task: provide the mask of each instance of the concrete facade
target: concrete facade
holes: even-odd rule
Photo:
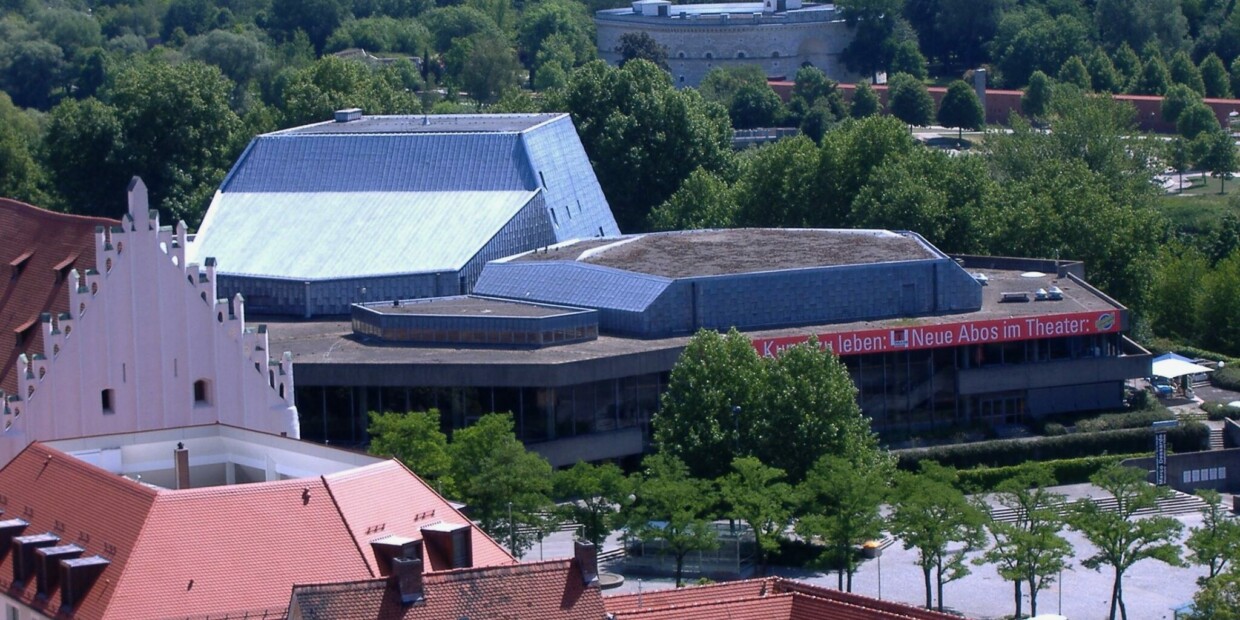
[[[30,442],[213,423],[220,423],[299,438],[291,357],[272,360],[265,326],[246,326],[243,298],[217,299],[215,260],[207,259],[205,266],[185,263],[186,231],[183,222],[175,229],[160,226],[156,210],[149,210],[146,187],[136,177],[129,188],[129,211],[119,227],[96,232],[97,271],[70,272],[70,312],[58,316],[44,315],[38,330],[48,354],[19,358],[19,390],[4,403],[4,430],[0,435],[0,463],[7,462]]]
[[[775,10],[760,3],[738,3],[670,6],[665,14],[642,14],[639,1],[632,9],[616,9],[600,11],[595,15],[599,56],[613,65],[622,60],[617,50],[622,36],[628,33],[644,32],[668,49],[668,63],[676,87],[697,86],[712,68],[756,64],[772,79],[791,79],[806,62],[820,69],[832,80],[852,82],[860,76],[846,67],[841,60],[842,51],[853,40],[853,32],[832,5],[807,5],[803,8]]]

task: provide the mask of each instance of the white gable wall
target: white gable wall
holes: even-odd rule
[[[287,354],[277,363],[269,362],[266,329],[246,328],[243,299],[215,300],[215,266],[184,265],[185,225],[180,222],[177,233],[160,227],[157,213],[149,210],[145,186],[136,178],[129,189],[129,213],[119,230],[96,233],[97,273],[69,274],[81,284],[70,295],[71,318],[44,317],[41,328],[49,358],[19,359],[19,395],[8,403],[0,440],[0,463],[6,463],[30,442],[212,423],[223,423],[265,432],[299,436],[297,412],[294,405],[291,359]],[[206,380],[206,401],[195,402],[194,383]],[[111,390],[111,413],[103,410],[103,390]]]

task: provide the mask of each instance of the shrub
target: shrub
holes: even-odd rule
[[[1105,467],[1127,459],[1148,456],[1149,452],[1140,454],[1094,456],[1071,459],[1060,459],[1039,463],[1051,468],[1056,485],[1087,483],[1092,475]],[[970,492],[991,492],[1003,482],[1020,475],[1035,466],[1034,462],[1019,465],[1000,467],[981,467],[958,472],[961,487]]]
[[[1169,410],[1163,407],[1155,409],[1150,409],[1128,413],[1105,415],[1079,421],[1076,425],[1078,432],[1097,432],[1124,429],[1148,427],[1154,422],[1175,419],[1175,415]]]
[[[1079,433],[1060,436],[992,441],[894,451],[902,469],[916,470],[920,461],[928,459],[959,469],[967,469],[981,466],[996,467],[1013,466],[1029,461],[1042,461],[1058,459],[1068,459],[1109,454],[1129,454],[1149,451],[1153,445],[1154,430],[1147,427],[1089,433]],[[1168,434],[1169,445],[1175,452],[1191,452],[1201,450],[1208,444],[1209,428],[1196,421],[1172,429]]]
[[[1224,389],[1236,391],[1240,391],[1240,368],[1230,364],[1209,374],[1212,385]]]
[[[1050,436],[1059,436],[1066,435],[1068,431],[1062,424],[1055,422],[1047,422],[1043,428],[1043,434]]]
[[[1215,402],[1202,403],[1201,408],[1208,414],[1208,419],[1216,421],[1225,419],[1240,420],[1240,407],[1233,407],[1223,403]]]
[[[1229,366],[1235,359],[1224,354],[1186,345],[1163,338],[1156,338],[1146,344],[1146,348],[1156,356],[1170,352],[1174,352],[1186,357],[1226,362]]]

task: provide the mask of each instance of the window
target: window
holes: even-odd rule
[[[194,403],[197,405],[205,405],[210,403],[210,397],[209,382],[203,378],[194,382],[193,389]]]
[[[19,612],[18,608],[12,605],[6,605],[6,620],[19,620]]]
[[[104,389],[101,393],[101,403],[103,414],[111,414],[115,413],[114,407],[115,403],[115,399],[114,390],[110,389]]]
[[[550,208],[548,209],[551,215],[553,222],[554,225],[558,227],[559,223],[558,222],[558,218],[555,213],[554,208]]]

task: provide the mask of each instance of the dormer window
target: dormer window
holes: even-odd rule
[[[12,279],[16,279],[22,272],[29,262],[30,259],[34,252],[33,250],[23,253],[8,263],[12,269],[11,276]]]

